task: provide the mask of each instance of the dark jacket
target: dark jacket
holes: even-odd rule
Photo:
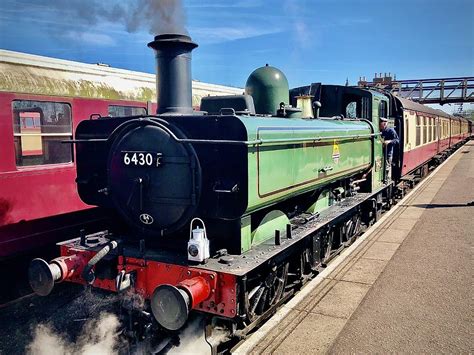
[[[391,142],[386,146],[387,158],[391,158],[393,157],[394,147],[398,147],[399,143],[399,138],[394,128],[390,127],[386,127],[382,132],[381,130],[381,135],[384,140],[390,140]]]

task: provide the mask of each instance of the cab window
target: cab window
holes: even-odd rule
[[[379,104],[379,118],[387,118],[387,102],[385,101],[381,101]]]

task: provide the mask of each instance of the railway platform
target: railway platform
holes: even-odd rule
[[[439,167],[355,243],[304,288],[286,305],[282,308],[261,328],[233,352],[237,354],[388,353],[472,353],[474,349],[472,338],[473,313],[472,308],[473,291],[472,286],[474,223],[474,141],[469,141]]]

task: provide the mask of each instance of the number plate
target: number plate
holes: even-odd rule
[[[146,167],[159,167],[162,163],[161,158],[162,160],[162,153],[151,152],[139,151],[122,151],[122,160],[123,164],[127,166]]]

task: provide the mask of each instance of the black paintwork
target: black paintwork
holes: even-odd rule
[[[247,172],[247,145],[185,143],[175,142],[165,131],[166,129],[178,138],[214,140],[247,141],[246,128],[236,116],[169,116],[117,118],[84,121],[80,123],[76,131],[77,146],[76,151],[78,192],[82,200],[88,204],[101,206],[118,208],[125,219],[136,218],[131,224],[139,231],[157,236],[177,229],[194,214],[207,219],[222,220],[211,228],[220,229],[230,228],[231,234],[236,233],[240,236],[240,219],[247,207],[248,185]],[[122,160],[122,151],[135,150],[138,145],[139,151],[163,152],[163,166],[159,168],[124,166]],[[187,201],[176,201],[173,209],[173,201],[166,200],[166,209],[158,202],[151,212],[145,211],[143,204],[153,200],[157,201],[171,190],[176,190],[181,197],[188,195]],[[175,156],[180,155],[182,162],[195,160],[195,171],[183,165],[165,171],[166,164],[171,164],[169,156]],[[136,220],[138,211],[143,211],[159,217],[155,225],[141,226]],[[131,131],[136,134],[138,141],[132,144]],[[140,176],[143,180],[143,187],[136,183]],[[188,190],[194,183],[194,190]]]

